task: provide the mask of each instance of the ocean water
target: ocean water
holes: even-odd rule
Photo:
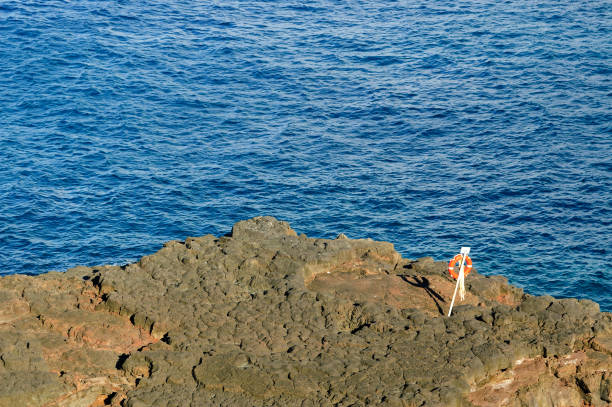
[[[432,1],[175,1],[0,1],[0,274],[29,273],[64,270],[78,264],[124,264],[157,250],[164,241],[211,233],[226,234],[235,221],[259,215],[271,215],[290,222],[298,232],[317,237],[335,237],[338,233],[393,242],[403,256],[449,259],[464,245],[471,246],[474,265],[483,274],[501,274],[530,293],[593,299],[612,312],[612,147],[611,108],[612,8],[608,1],[498,0],[442,2]]]

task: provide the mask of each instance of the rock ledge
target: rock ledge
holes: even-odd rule
[[[455,285],[446,272],[447,263],[424,258],[413,261],[401,258],[390,243],[340,237],[334,240],[299,237],[288,224],[266,216],[234,224],[231,235],[220,237],[210,235],[166,243],[160,251],[126,266],[75,267],[64,273],[53,272],[38,276],[14,275],[0,278],[0,406],[300,406],[355,406],[371,404],[393,406],[612,406],[612,314],[600,312],[594,301],[528,296],[499,276],[485,276],[473,271],[467,280],[467,295],[449,318],[445,317]]]

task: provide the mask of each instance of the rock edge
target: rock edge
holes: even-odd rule
[[[361,239],[314,239],[298,234],[286,223],[267,216],[236,223],[229,236],[217,237],[210,235],[169,242],[158,252],[126,266],[75,267],[64,273],[52,272],[38,276],[11,275],[0,280],[0,406],[294,406],[354,406],[363,405],[418,406],[608,406],[612,404],[612,314],[602,312],[593,301],[527,295],[500,276],[485,276],[473,271],[467,280],[467,296],[450,318],[444,317],[455,285],[446,272],[446,263],[427,258],[412,261],[401,257],[390,243]]]

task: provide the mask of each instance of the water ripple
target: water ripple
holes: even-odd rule
[[[610,10],[608,2],[477,2],[310,2],[157,2],[25,1],[0,3],[0,245],[0,273],[39,273],[80,264],[123,263],[158,249],[163,241],[208,233],[224,234],[236,220],[266,213],[290,221],[299,232],[330,238],[337,233],[392,241],[408,257],[450,258],[462,244],[472,245],[475,266],[483,273],[502,273],[529,292],[591,298],[612,311],[612,249],[612,119]]]

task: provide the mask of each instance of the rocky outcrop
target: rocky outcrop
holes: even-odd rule
[[[446,263],[427,258],[413,261],[401,258],[390,243],[348,239],[342,235],[334,240],[298,237],[287,223],[263,216],[235,224],[230,236],[205,236],[167,243],[160,251],[127,266],[77,267],[66,272],[35,276],[16,275],[0,278],[0,406],[332,406],[374,405],[405,406],[608,406],[612,399],[612,316],[592,301],[528,296],[499,276],[485,276],[473,271],[466,280],[467,295],[450,317],[445,317],[455,284],[447,274]]]

